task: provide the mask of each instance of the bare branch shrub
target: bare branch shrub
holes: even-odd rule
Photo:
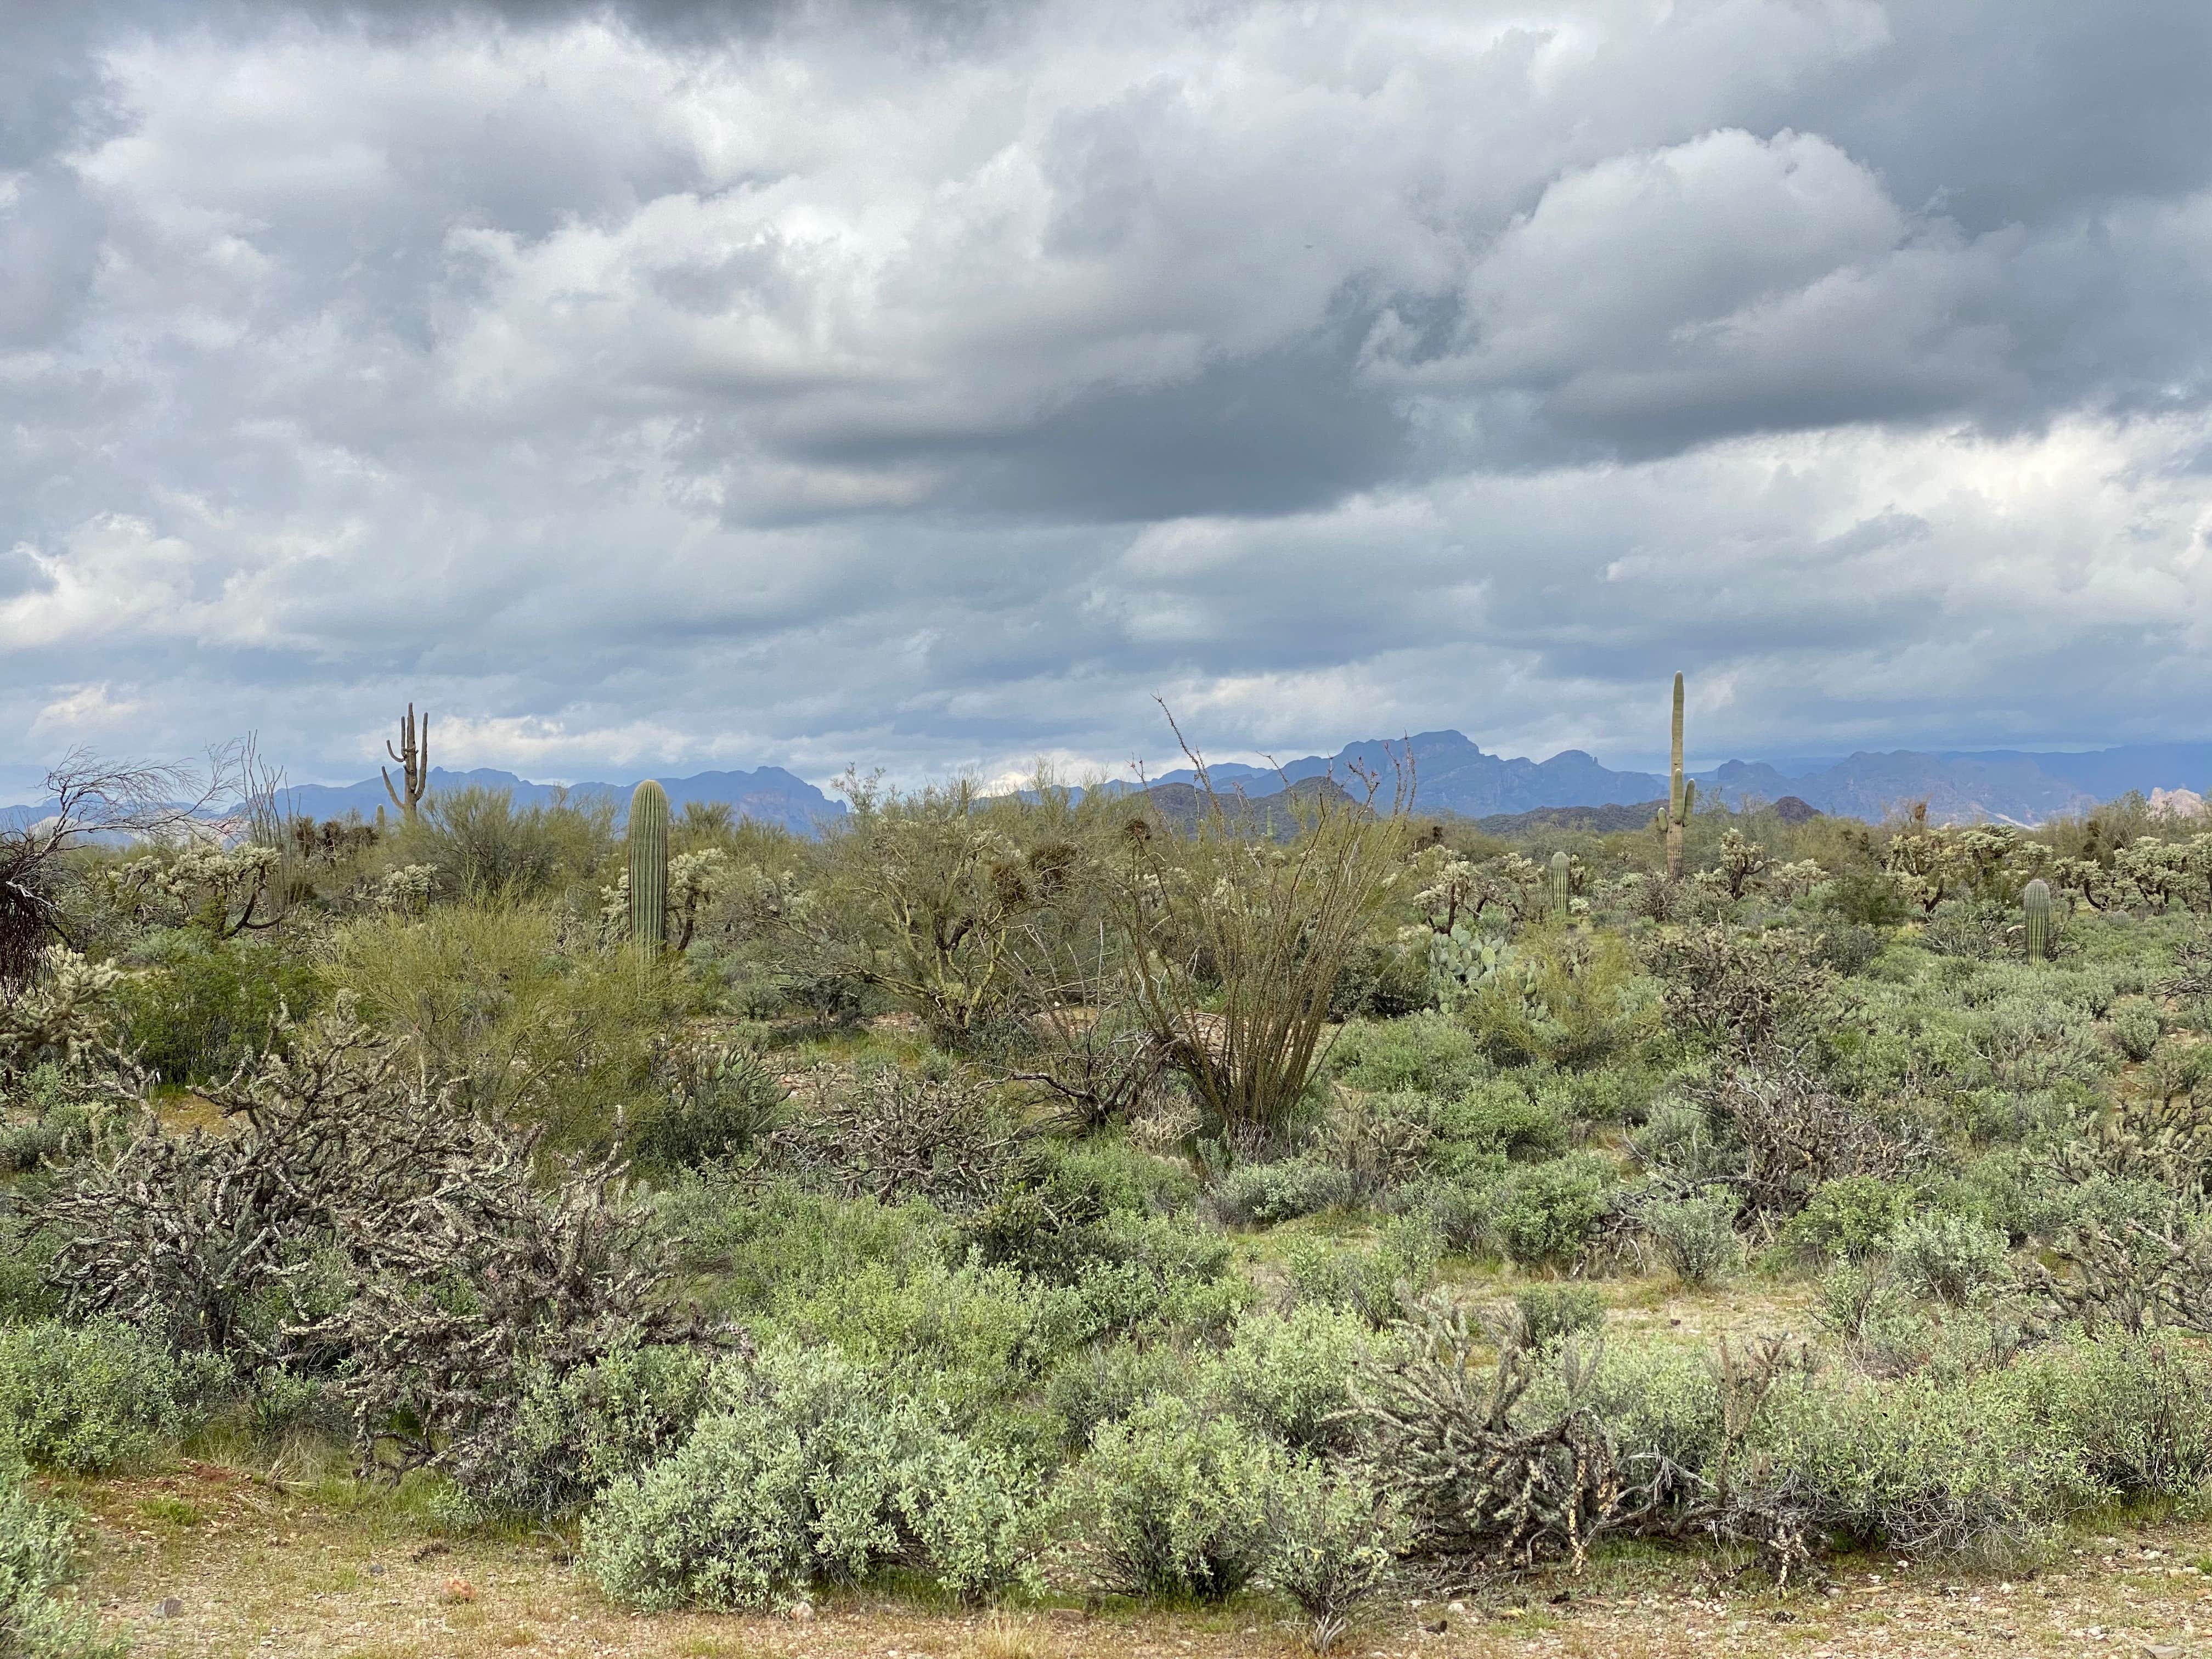
[[[889,1203],[921,1196],[945,1208],[960,1212],[986,1205],[1015,1178],[1036,1128],[1000,1103],[988,1082],[961,1074],[939,1079],[886,1064],[848,1078],[834,1067],[819,1067],[783,1122],[763,1141],[763,1173],[793,1173],[807,1184],[846,1198],[871,1197]]]

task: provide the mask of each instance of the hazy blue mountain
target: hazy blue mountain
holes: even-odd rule
[[[845,806],[809,782],[780,768],[764,767],[753,770],[713,771],[661,781],[676,812],[692,801],[729,804],[740,817],[781,826],[800,834],[814,834],[820,823],[842,817]],[[573,802],[599,795],[614,800],[619,816],[624,813],[634,783],[583,782],[565,787],[531,781],[507,772],[484,769],[457,773],[434,767],[428,778],[431,794],[474,786],[507,790],[518,805],[544,805],[562,797]],[[372,819],[378,806],[391,806],[381,777],[345,786],[299,785],[288,790],[288,809],[292,815],[319,818],[342,817],[351,811]]]

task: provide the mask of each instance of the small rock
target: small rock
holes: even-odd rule
[[[1447,1613],[1455,1615],[1463,1615],[1468,1611],[1465,1603],[1458,1599],[1448,1602]]]
[[[182,1616],[185,1606],[179,1598],[171,1596],[164,1599],[159,1605],[157,1611],[158,1616],[166,1619],[173,1619]]]
[[[811,1604],[804,1601],[793,1603],[789,1609],[787,1616],[794,1620],[802,1621],[811,1620],[814,1616],[814,1609]]]
[[[368,1571],[371,1577],[381,1577],[385,1575],[386,1570],[381,1563],[369,1565]]]

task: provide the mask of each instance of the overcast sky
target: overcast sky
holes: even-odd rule
[[[2212,7],[2195,0],[1630,0],[1350,3],[581,4],[0,0],[0,788],[70,746],[169,756],[252,728],[296,781],[362,777],[408,699],[436,711],[436,761],[574,779],[775,763],[821,780],[858,761],[902,775],[1159,761],[1162,696],[1214,755],[1329,751],[1352,738],[1454,726],[1494,750],[1647,763],[1664,752],[1668,675],[1688,671],[1693,753],[1705,757],[1902,746],[2076,745],[2212,735]]]

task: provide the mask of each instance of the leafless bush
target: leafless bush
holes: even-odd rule
[[[1705,1179],[1717,1178],[1737,1192],[1752,1216],[1769,1220],[1796,1213],[1822,1182],[1844,1176],[1896,1176],[1924,1163],[1935,1152],[1934,1136],[1925,1125],[1903,1115],[1883,1118],[1839,1092],[1787,1052],[1769,1051],[1692,1091],[1692,1099],[1716,1133]]]
[[[786,1121],[764,1142],[763,1173],[793,1173],[807,1183],[848,1198],[866,1196],[889,1202],[920,1196],[951,1210],[971,1209],[989,1202],[1016,1175],[1033,1133],[1033,1126],[1004,1107],[988,1082],[965,1075],[939,1079],[884,1065],[849,1078],[833,1067],[819,1067]]]
[[[1817,1011],[1831,984],[1831,975],[1814,961],[1809,940],[1786,930],[1751,933],[1723,924],[1660,933],[1647,952],[1648,966],[1664,981],[1668,1023],[1725,1051],[1746,1057],[1771,1048]]]

